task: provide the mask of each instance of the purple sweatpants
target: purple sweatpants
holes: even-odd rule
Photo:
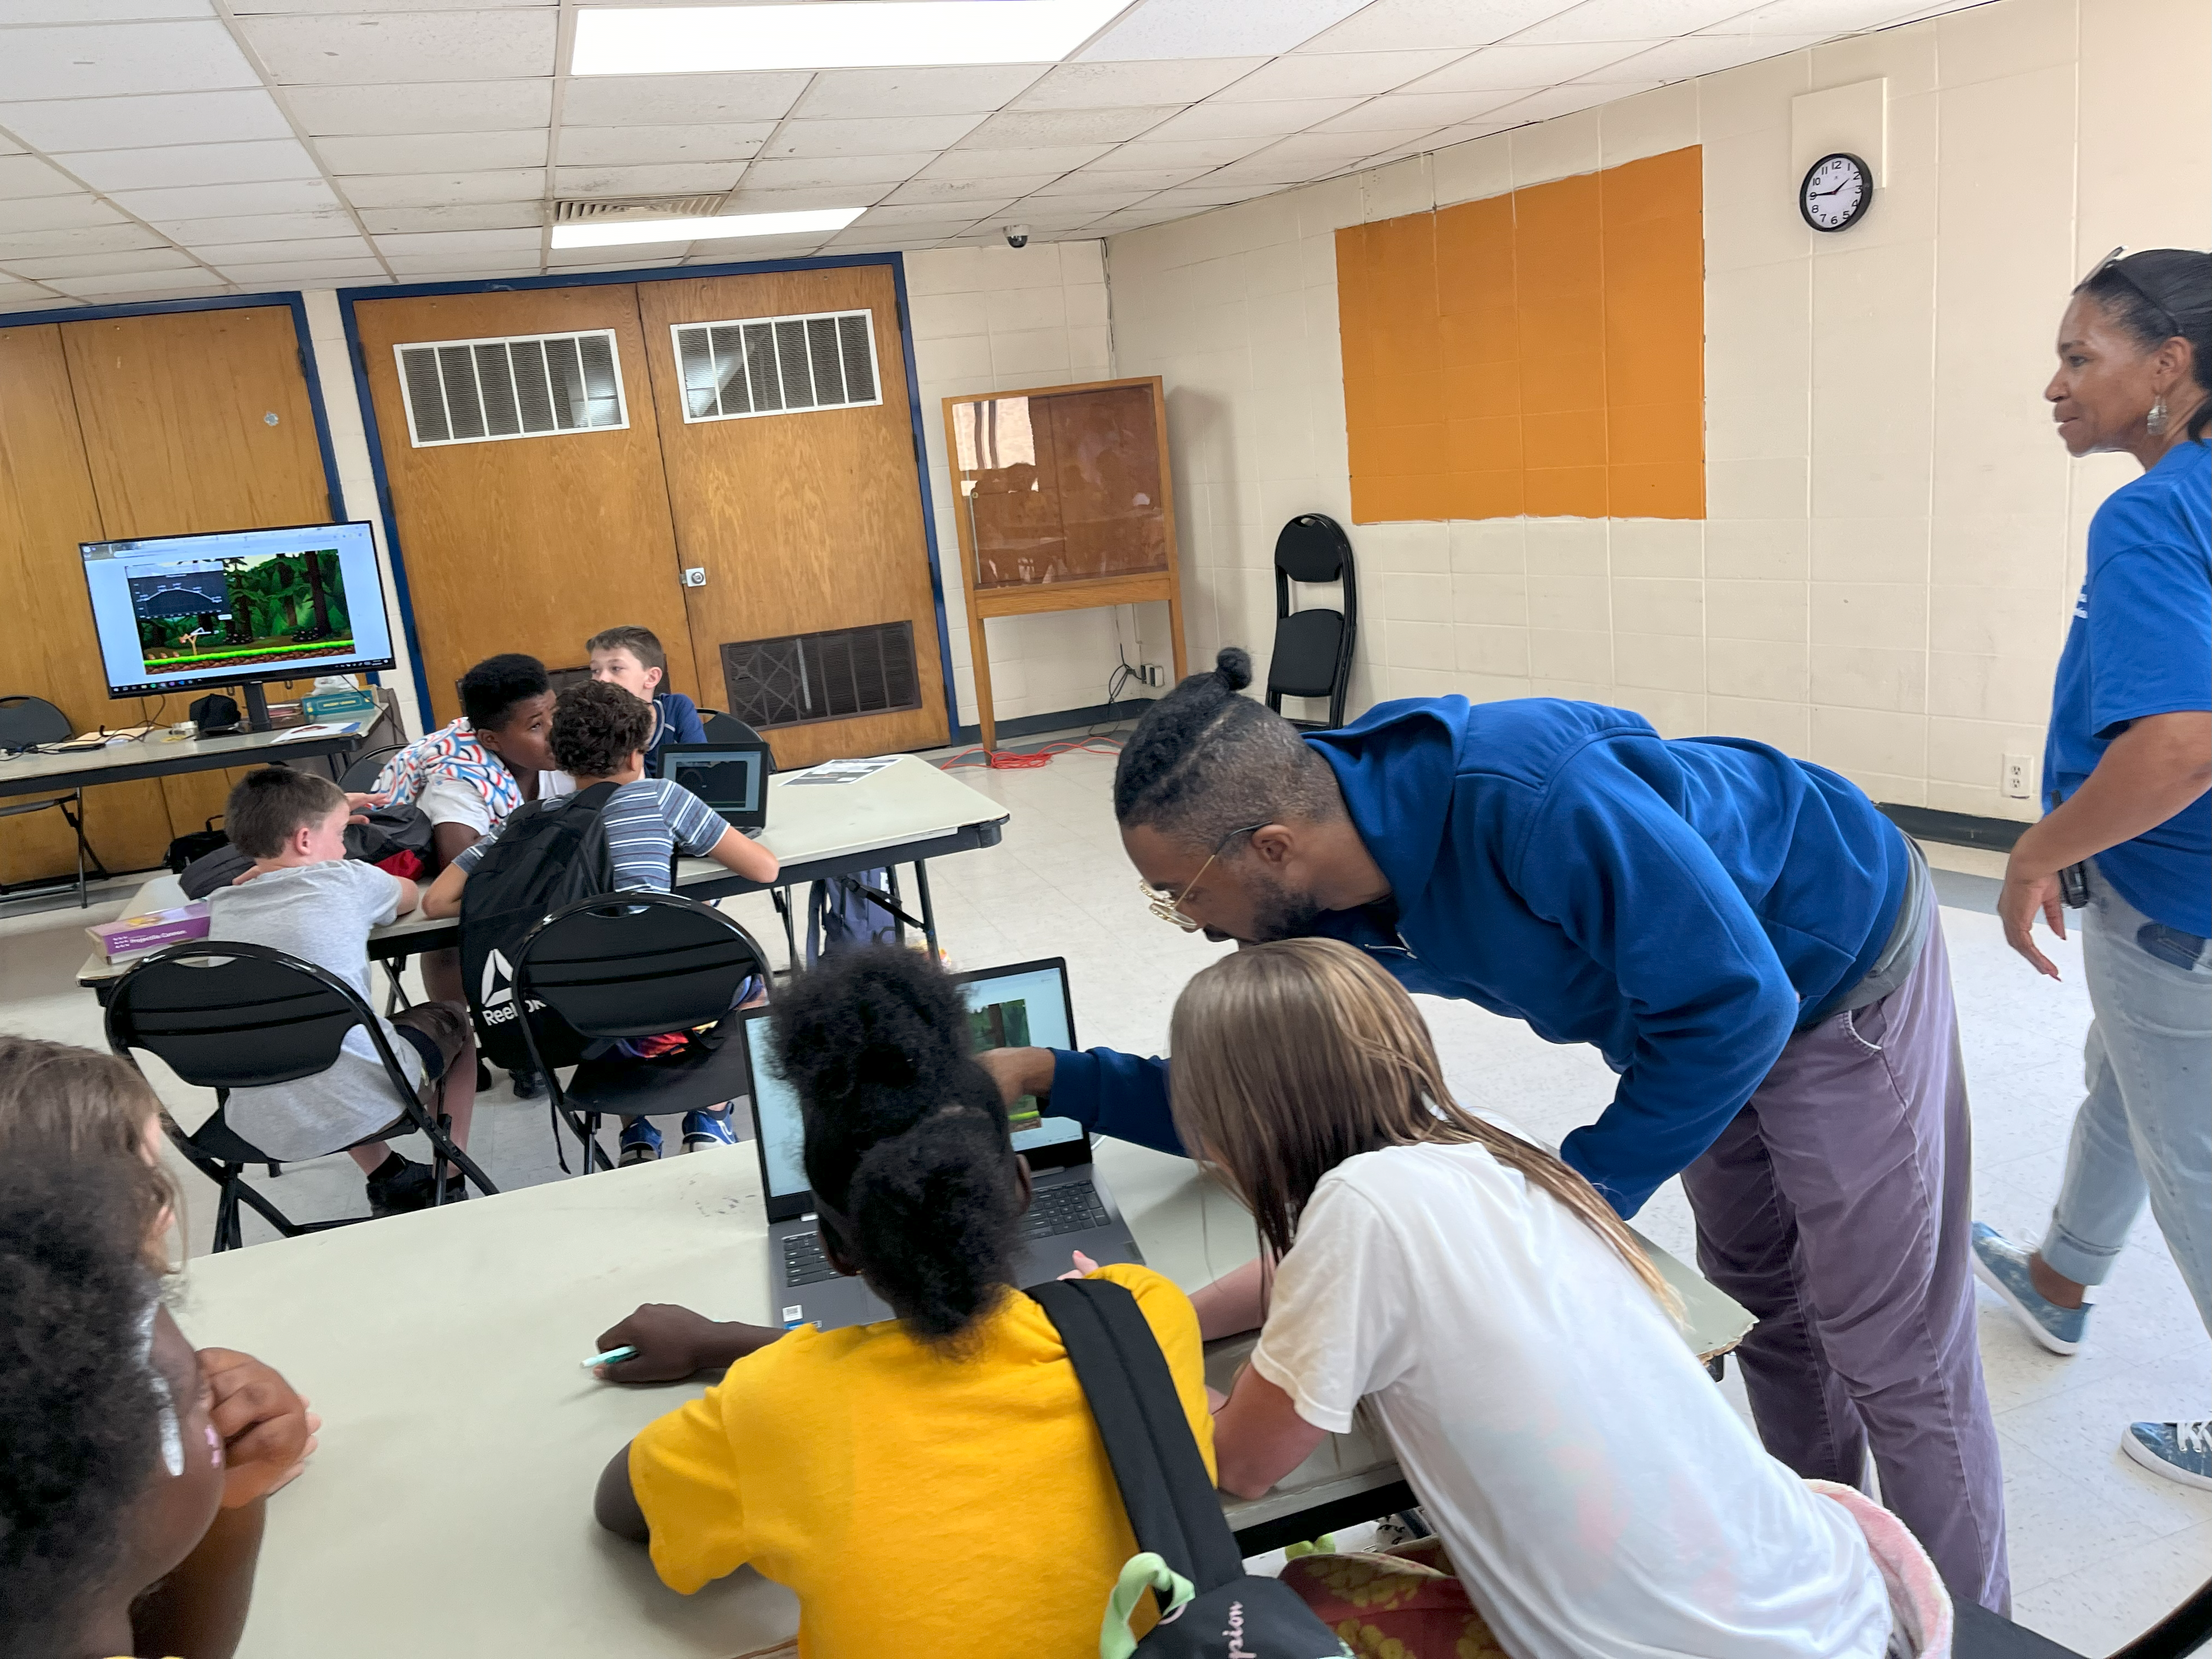
[[[1767,1450],[1800,1475],[1858,1486],[1871,1448],[1884,1501],[1926,1546],[1952,1592],[2004,1613],[2010,1597],[1999,1449],[1979,1364],[1969,1248],[1971,1131],[1948,957],[1939,918],[1910,977],[1885,1000],[1796,1034],[1741,1114],[1682,1177],[1697,1221],[1700,1269],[1759,1320],[1737,1352],[1758,1428]]]

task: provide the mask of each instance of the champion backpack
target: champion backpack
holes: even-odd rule
[[[532,1066],[513,988],[513,962],[526,935],[541,921],[566,905],[614,890],[613,866],[603,823],[603,811],[618,786],[608,781],[559,799],[529,802],[512,816],[463,886],[460,925],[463,979],[483,1055],[509,1072]],[[582,1058],[587,1041],[534,998],[529,1013],[539,1063],[547,1067],[571,1065]]]

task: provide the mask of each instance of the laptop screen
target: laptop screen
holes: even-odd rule
[[[675,781],[739,827],[757,828],[764,821],[766,786],[770,769],[769,751],[764,745],[668,745],[660,755],[660,776]]]
[[[954,975],[968,1005],[978,1048],[1036,1046],[1073,1048],[1075,1038],[1064,962],[1054,959]],[[765,1190],[771,1219],[785,1219],[798,1212],[793,1201],[807,1199],[810,1188],[804,1165],[804,1123],[798,1094],[773,1068],[771,1020],[764,1009],[743,1019]],[[1072,1118],[1041,1116],[1035,1098],[1026,1097],[1008,1109],[1014,1150],[1026,1153],[1084,1142],[1084,1131]]]

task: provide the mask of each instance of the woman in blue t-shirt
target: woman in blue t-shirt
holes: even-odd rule
[[[2046,1349],[2069,1354],[2079,1348],[2087,1323],[2085,1289],[2105,1280],[2146,1198],[2203,1318],[2212,1328],[2212,254],[2160,249],[2119,258],[2118,249],[2076,289],[2058,330],[2059,368],[2045,392],[2069,454],[2123,452],[2136,457],[2145,473],[2106,499],[2089,526],[2087,574],[2057,671],[2044,765],[2046,815],[2016,843],[1997,906],[2009,943],[2043,974],[2058,974],[2030,938],[2037,913],[2063,938],[2063,872],[2079,866],[2087,881],[2081,957],[2094,1015],[2086,1051],[2087,1085],[2050,1231],[2033,1252],[1976,1223],[1977,1269]],[[2137,1463],[2181,1483],[2212,1489],[2212,1419],[2132,1424],[2122,1446]]]

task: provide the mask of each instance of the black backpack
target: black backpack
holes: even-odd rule
[[[619,785],[608,781],[557,799],[527,803],[512,816],[463,886],[460,925],[463,979],[483,1058],[509,1072],[532,1067],[512,988],[512,963],[525,936],[544,918],[570,903],[613,890],[615,877],[601,814]],[[547,1067],[572,1065],[582,1058],[588,1042],[535,999],[529,1011],[539,1063]]]
[[[414,805],[397,805],[368,809],[365,823],[349,823],[343,832],[348,860],[375,864],[402,852],[412,852],[427,863],[433,842],[434,827],[425,813]],[[211,831],[215,844],[195,854],[179,872],[181,888],[188,899],[198,900],[234,882],[253,861],[233,847],[222,831]],[[183,843],[202,840],[198,833],[171,842],[172,860]]]
[[[1138,1659],[1350,1659],[1350,1650],[1294,1591],[1276,1578],[1248,1574],[1190,1430],[1166,1361],[1131,1291],[1111,1280],[1091,1278],[1050,1282],[1028,1289],[1057,1328],[1098,1426],[1140,1553],[1122,1569],[1102,1637],[1101,1654],[1131,1653]],[[1146,1588],[1152,1588],[1163,1617],[1140,1641],[1130,1643],[1125,1621]]]

